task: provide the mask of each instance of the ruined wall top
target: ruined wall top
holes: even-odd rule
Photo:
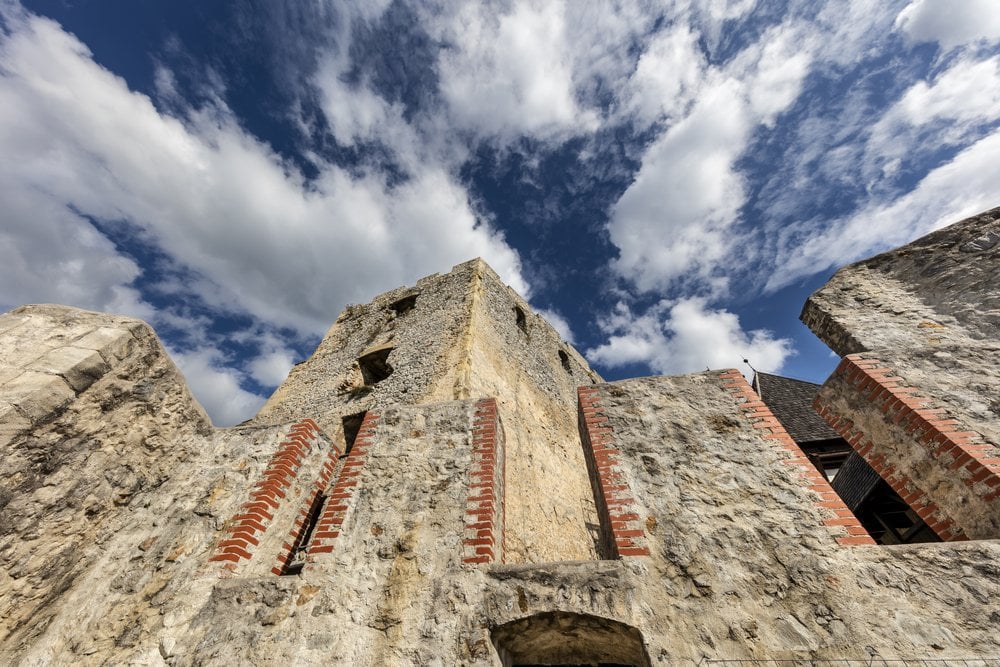
[[[827,345],[841,356],[868,350],[996,340],[1000,331],[1000,221],[1000,208],[995,208],[931,233],[907,245],[840,269],[827,284],[810,297],[800,317]]]

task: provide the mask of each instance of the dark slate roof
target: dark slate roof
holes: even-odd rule
[[[841,437],[813,410],[812,404],[821,385],[814,383],[758,372],[754,384],[760,396],[796,442],[801,443],[833,439]]]
[[[880,475],[856,452],[852,452],[838,471],[832,482],[832,486],[851,511],[855,511],[875,488],[881,479]]]

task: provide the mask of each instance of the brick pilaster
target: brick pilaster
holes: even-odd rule
[[[620,451],[615,445],[614,434],[601,404],[600,390],[593,386],[580,386],[578,390],[579,419],[581,438],[595,499],[595,503],[600,521],[606,557],[617,559],[624,557],[649,556],[650,552],[641,517],[628,482],[619,466]]]
[[[503,562],[505,509],[504,504],[505,460],[503,431],[495,398],[485,398],[476,402],[472,428],[472,466],[465,515],[463,549],[463,564],[477,564]]]

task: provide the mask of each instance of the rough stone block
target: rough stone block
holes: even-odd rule
[[[15,378],[22,373],[24,369],[21,367],[5,365],[0,365],[0,387],[9,381]]]
[[[28,369],[62,376],[75,391],[79,393],[88,387],[110,370],[110,366],[98,351],[71,346],[54,349],[30,364]]]
[[[13,440],[16,436],[30,428],[31,423],[19,413],[13,405],[7,402],[0,401],[0,446],[6,445]]]
[[[75,391],[60,377],[36,371],[27,370],[3,386],[4,399],[16,405],[35,422],[41,421],[62,408],[75,398]]]
[[[74,347],[83,348],[100,352],[105,359],[110,363],[126,358],[131,352],[136,341],[131,332],[125,329],[105,327],[100,327],[73,342]]]

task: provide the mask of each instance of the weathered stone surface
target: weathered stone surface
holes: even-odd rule
[[[855,524],[830,502],[764,417],[755,424],[734,392],[733,372],[604,382],[480,260],[346,309],[310,360],[296,367],[255,419],[235,429],[213,429],[150,329],[138,321],[51,306],[27,307],[0,316],[0,427],[0,664],[229,665],[233,664],[454,665],[575,664],[697,665],[707,659],[871,660],[869,645],[885,658],[999,658],[1000,542],[988,540],[894,547],[850,546]],[[843,349],[891,340],[879,353],[964,414],[987,434],[996,428],[988,378],[971,377],[972,359],[997,344],[980,312],[923,301],[903,283],[866,276],[866,267],[835,278],[817,315]],[[291,548],[309,522],[299,523],[314,492],[327,495],[301,574],[273,575],[275,554]],[[951,243],[964,258],[992,253],[991,236],[978,233]],[[240,521],[260,524],[239,540],[240,566],[220,558]],[[599,560],[599,535],[610,534],[623,558]],[[596,507],[593,488],[616,503],[614,525]],[[585,460],[580,423],[595,463],[615,461],[592,476]],[[26,400],[54,381],[63,384],[56,400]],[[991,304],[986,278],[978,279],[969,300]],[[853,290],[878,307],[851,314]],[[376,367],[362,368],[358,359],[380,349]],[[350,456],[324,460],[327,451],[346,451],[356,429]],[[910,324],[877,327],[897,315]],[[477,547],[496,555],[474,563]]]
[[[4,398],[18,407],[20,411],[34,422],[40,422],[60,411],[75,398],[75,392],[62,377],[31,370],[24,370],[19,374],[4,384],[0,389]]]
[[[67,346],[53,349],[29,364],[28,369],[61,376],[70,386],[77,393],[84,390],[105,374],[110,369],[110,365],[106,362],[99,352],[75,346]]]
[[[1000,209],[994,209],[934,232],[908,245],[839,270],[827,285],[810,297],[801,318],[839,355],[858,354],[881,369],[876,377],[858,385],[839,373],[830,378],[818,396],[830,420],[838,420],[838,430],[852,433],[857,447],[886,468],[885,477],[922,517],[943,539],[1000,537],[1000,492],[992,493],[1000,477],[1000,371],[1000,259],[1000,247],[992,241],[1000,232]],[[941,428],[924,423],[928,419],[942,424]],[[914,416],[906,408],[920,411]]]

